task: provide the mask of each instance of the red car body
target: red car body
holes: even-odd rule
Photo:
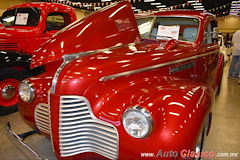
[[[211,42],[206,39],[209,24],[217,21],[212,14],[193,11],[169,11],[139,15],[137,19],[156,17],[184,17],[196,19],[198,32],[195,40],[178,40],[170,38],[165,39],[157,38],[153,39],[147,38],[141,38],[136,21],[130,5],[127,1],[113,4],[67,27],[38,49],[31,62],[31,67],[45,66],[45,72],[37,76],[26,79],[22,83],[31,84],[35,96],[29,102],[19,101],[19,111],[24,120],[32,127],[37,129],[45,135],[51,138],[55,154],[58,159],[147,159],[141,153],[154,153],[149,159],[183,159],[182,150],[194,151],[200,137],[208,133],[210,124],[215,95],[220,84],[223,64],[223,58],[219,51],[219,47],[215,38],[211,35]],[[124,118],[130,109],[140,109],[149,115],[149,133],[142,138],[135,138],[128,133],[124,127]],[[174,155],[164,155],[173,151]],[[47,52],[49,56],[44,56]]]

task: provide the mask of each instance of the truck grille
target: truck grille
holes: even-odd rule
[[[2,42],[1,44],[0,42],[0,50],[14,49],[17,49],[18,47],[18,42],[12,42],[6,43]]]
[[[35,109],[35,115],[34,113],[35,119],[35,121],[37,126],[39,130],[48,134],[50,134],[50,128],[49,113],[49,105],[47,104],[38,104]]]
[[[61,96],[60,101],[59,129],[60,152],[62,157],[72,156],[78,154],[86,152],[93,152],[101,155],[110,159],[117,159],[118,155],[118,134],[116,128],[112,125],[104,121],[97,119],[93,114],[89,103],[87,99],[83,97],[79,96]]]

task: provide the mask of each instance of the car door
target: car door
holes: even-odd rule
[[[213,87],[214,86],[217,68],[219,51],[219,47],[217,42],[218,40],[216,36],[215,29],[216,27],[217,29],[217,22],[214,20],[208,20],[210,21],[205,24],[204,29],[202,41],[199,50],[198,54],[195,56],[197,57],[196,62],[196,79],[206,84],[211,87]]]

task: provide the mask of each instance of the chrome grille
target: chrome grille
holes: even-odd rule
[[[92,113],[91,108],[87,99],[83,97],[79,96],[61,96],[60,101],[59,129],[60,152],[62,157],[72,156],[78,154],[86,152],[93,152],[101,155],[106,157],[110,159],[117,159],[118,155],[118,136],[116,128],[112,125],[106,122],[100,120],[95,117]]]
[[[4,42],[6,43],[3,42],[1,43],[0,44],[0,50],[7,49],[17,49],[18,47],[18,43],[16,42]]]
[[[47,104],[38,104],[35,109],[35,115],[34,113],[35,118],[35,121],[37,126],[39,130],[48,134],[50,134],[50,124],[49,117],[50,119],[49,114],[49,105]]]

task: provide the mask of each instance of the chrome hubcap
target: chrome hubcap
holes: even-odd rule
[[[15,94],[16,90],[15,92],[15,87],[12,86],[12,85],[9,85],[5,86],[2,90],[2,96],[4,99],[8,99],[12,98]]]
[[[202,148],[202,133],[201,133],[198,140],[195,150],[195,152],[201,152]]]

